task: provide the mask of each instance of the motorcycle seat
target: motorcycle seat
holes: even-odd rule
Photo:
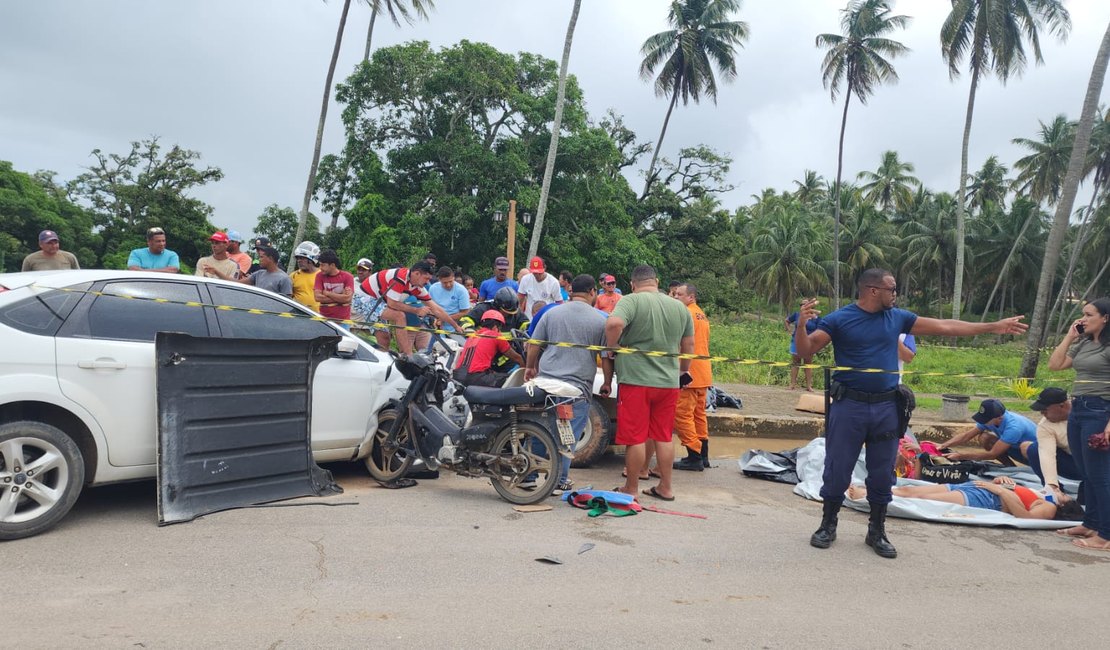
[[[535,388],[531,396],[526,388],[522,387],[508,388],[500,388],[473,386],[469,386],[464,389],[463,396],[466,401],[473,404],[504,405],[541,405],[545,404],[547,393],[541,389]]]

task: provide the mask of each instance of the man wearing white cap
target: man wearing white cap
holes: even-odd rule
[[[45,230],[40,233],[38,238],[40,250],[26,256],[23,261],[21,270],[24,272],[46,270],[76,270],[80,268],[76,257],[71,253],[60,250],[60,242],[57,233],[51,230]]]
[[[228,239],[228,257],[236,262],[239,267],[240,275],[246,275],[249,271],[252,265],[253,261],[251,257],[248,253],[241,251],[241,245],[244,241],[241,235],[236,230],[228,229],[226,232]]]

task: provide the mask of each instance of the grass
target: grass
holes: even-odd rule
[[[917,356],[906,370],[926,372],[942,372],[948,375],[972,373],[980,375],[995,375],[1017,379],[1024,347],[1022,340],[977,347],[949,348],[946,341],[919,341]],[[745,320],[738,323],[712,322],[710,353],[733,358],[772,361],[789,361],[789,338],[777,316],[767,316],[762,320]],[[922,377],[910,374],[905,376],[905,382],[918,393],[927,394],[951,393],[976,396],[994,396],[1008,398],[1007,403],[1016,403],[1026,399],[1016,393],[1024,392],[1020,382],[1012,383],[1005,380],[972,379],[953,377]],[[727,363],[714,363],[714,377],[717,382],[789,386],[789,368]],[[1070,372],[1052,372],[1047,369],[1047,355],[1044,351],[1036,377],[1028,383],[1037,391],[1049,385],[1070,389],[1074,374]],[[833,363],[831,348],[826,348],[814,359],[814,363],[829,365]],[[823,370],[815,369],[815,386],[822,386]],[[920,398],[918,403],[925,408],[940,408],[940,399],[936,398],[936,407],[924,404]]]

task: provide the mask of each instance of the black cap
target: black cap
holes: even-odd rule
[[[1050,406],[1066,402],[1068,398],[1066,391],[1062,389],[1054,387],[1049,387],[1042,390],[1036,401],[1030,405],[1030,409],[1038,412],[1043,411]]]
[[[972,415],[972,419],[976,422],[983,425],[990,421],[1003,415],[1006,411],[1005,407],[998,399],[987,399],[982,401],[981,405],[978,411]]]

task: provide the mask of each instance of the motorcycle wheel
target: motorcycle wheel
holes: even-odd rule
[[[381,442],[388,437],[390,429],[398,416],[398,412],[391,408],[379,412],[377,428],[375,432],[370,452],[364,462],[371,477],[378,481],[389,482],[405,476],[413,461],[413,456],[406,453],[400,449],[388,456],[382,451]],[[407,442],[409,434],[407,427],[399,435],[399,443],[403,444]]]
[[[518,423],[515,436],[511,427],[506,427],[497,434],[489,452],[500,457],[493,469],[492,484],[500,496],[511,503],[521,505],[537,503],[547,498],[556,487],[560,458],[555,440],[547,430],[530,422]],[[531,475],[535,475],[536,485],[532,488],[520,485]]]
[[[603,457],[607,451],[612,439],[612,423],[605,409],[596,398],[591,398],[587,423],[580,439],[574,450],[574,456],[572,460],[572,468],[588,468]]]

